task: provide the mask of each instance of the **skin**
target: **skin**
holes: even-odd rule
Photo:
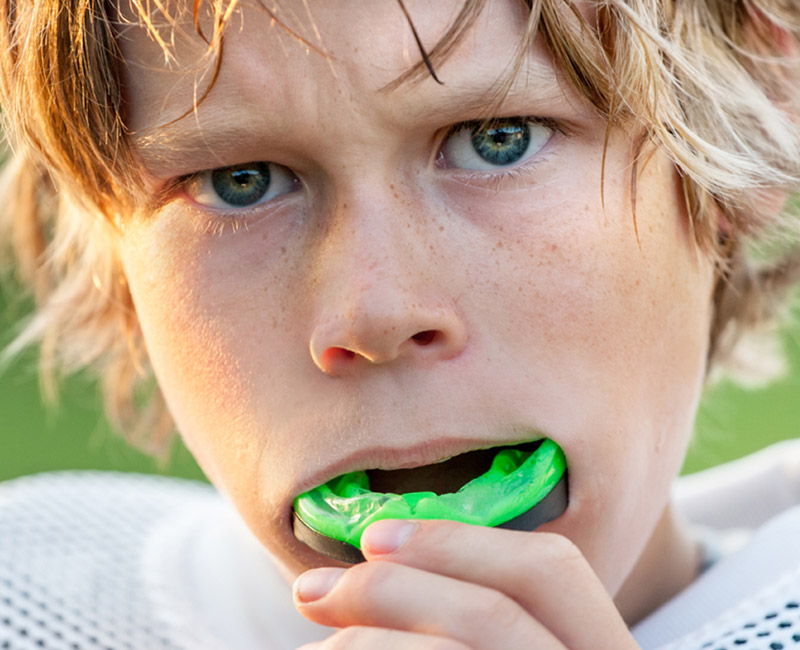
[[[636,233],[630,198],[631,133],[613,131],[607,145],[605,194],[599,192],[605,125],[555,72],[540,45],[531,51],[512,93],[495,115],[546,117],[560,126],[530,159],[510,170],[465,171],[438,154],[452,124],[484,117],[486,95],[512,59],[523,21],[515,2],[491,2],[455,52],[436,69],[445,86],[430,79],[380,92],[419,57],[397,4],[308,1],[313,27],[300,3],[287,3],[282,16],[314,44],[317,29],[328,56],[311,51],[254,9],[233,19],[217,84],[195,113],[166,126],[189,109],[203,45],[187,17],[169,68],[159,47],[136,25],[121,31],[129,120],[153,203],[123,221],[119,250],[153,368],[182,436],[211,481],[229,498],[290,579],[313,567],[297,585],[296,605],[307,618],[341,628],[322,648],[635,648],[626,627],[692,581],[698,563],[694,547],[668,508],[668,486],[682,463],[704,377],[714,271],[691,239],[675,170],[655,151],[637,180]],[[294,496],[348,470],[421,466],[474,449],[544,437],[556,439],[568,457],[570,502],[564,515],[532,534],[437,521],[417,524],[398,551],[390,551],[398,522],[378,522],[364,536],[367,563],[345,570],[294,540],[289,521]],[[199,205],[175,179],[201,170],[261,160],[287,166],[298,179],[292,191],[239,213]],[[460,2],[406,2],[424,43],[435,43],[452,22]]]

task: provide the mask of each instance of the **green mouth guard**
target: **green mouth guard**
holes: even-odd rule
[[[433,492],[414,492],[402,494],[378,493],[369,490],[369,479],[365,471],[357,471],[342,475],[297,497],[294,503],[294,532],[296,537],[315,550],[338,560],[353,563],[365,560],[359,546],[362,533],[373,522],[384,519],[447,519],[471,524],[530,530],[563,514],[567,504],[566,460],[560,446],[546,438],[534,451],[525,451],[510,446],[499,449],[488,471],[465,484],[456,492],[439,495]]]

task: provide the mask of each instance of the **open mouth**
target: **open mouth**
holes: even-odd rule
[[[361,535],[370,524],[381,519],[447,519],[472,524],[530,530],[563,514],[567,504],[566,459],[560,447],[553,440],[546,439],[518,445],[468,452],[436,464],[405,470],[362,470],[344,474],[297,497],[294,503],[294,535],[315,550],[339,560],[352,563],[364,560],[359,547]]]

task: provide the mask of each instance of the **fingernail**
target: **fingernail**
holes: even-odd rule
[[[294,594],[296,599],[301,602],[306,603],[318,600],[327,594],[345,571],[345,569],[333,568],[323,568],[308,571],[301,575],[294,583]]]
[[[419,526],[417,522],[402,520],[382,520],[369,526],[361,537],[361,546],[367,548],[371,554],[386,554],[394,552],[404,545],[413,533]]]

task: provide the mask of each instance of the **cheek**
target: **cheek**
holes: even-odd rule
[[[210,278],[206,261],[207,249],[196,235],[183,235],[183,229],[170,227],[170,220],[127,234],[123,255],[125,270],[153,369],[174,420],[187,445],[209,478],[219,487],[226,489],[220,478],[232,474],[224,469],[231,464],[240,466],[237,476],[248,479],[248,458],[258,458],[264,439],[252,413],[253,389],[251,372],[243,366],[240,348],[252,335],[257,326],[264,328],[264,319],[241,318],[248,308],[236,288],[236,277],[243,273],[243,259],[230,260],[229,273]],[[235,321],[231,314],[241,315]]]
[[[688,232],[685,216],[671,181],[644,176],[637,211],[638,239],[626,204],[607,199],[607,220],[596,216],[591,238],[596,244],[588,255],[579,247],[568,246],[561,253],[570,258],[552,268],[573,268],[567,295],[559,295],[557,274],[553,272],[544,300],[554,308],[541,316],[555,367],[561,367],[570,390],[559,392],[572,396],[571,406],[562,398],[557,416],[566,431],[575,432],[574,452],[581,475],[574,476],[577,498],[572,505],[577,541],[612,592],[616,590],[643,548],[667,501],[669,484],[679,470],[691,432],[705,373],[714,274],[712,264],[698,251]]]
[[[604,213],[596,186],[572,187],[569,195],[552,192],[551,202],[559,207],[555,221],[551,206],[518,211],[498,232],[492,255],[469,276],[486,300],[484,319],[492,324],[485,335],[497,351],[515,352],[514,361],[524,368],[531,381],[507,389],[511,403],[528,403],[531,418],[563,441],[571,466],[570,483],[573,493],[569,515],[555,527],[578,543],[610,590],[616,591],[641,551],[666,503],[670,481],[678,472],[689,439],[705,373],[714,273],[713,264],[697,249],[688,228],[678,186],[667,161],[654,160],[640,177],[635,227],[625,182],[606,185]]]
[[[470,262],[468,275],[471,289],[478,288],[485,301],[479,307],[494,325],[486,337],[502,337],[528,364],[532,376],[541,378],[571,395],[589,396],[601,393],[607,405],[592,405],[592,412],[607,413],[617,403],[628,413],[640,405],[646,412],[688,381],[688,392],[693,394],[702,375],[709,325],[713,269],[691,240],[673,179],[653,162],[641,179],[635,224],[630,209],[627,183],[606,184],[604,211],[596,184],[570,185],[570,195],[551,192],[550,205],[518,209],[507,225],[496,228],[497,242],[482,264]],[[464,256],[472,260],[482,259],[477,249]]]

